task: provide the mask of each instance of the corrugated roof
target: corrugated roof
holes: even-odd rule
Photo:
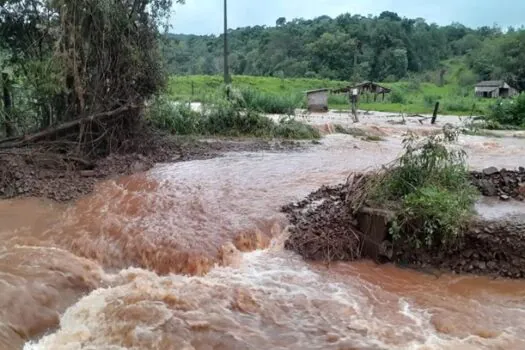
[[[505,83],[504,81],[500,80],[495,80],[493,81],[483,81],[477,84],[476,86],[479,87],[492,87],[497,88],[504,85]]]
[[[318,92],[322,92],[329,91],[331,90],[327,88],[322,88],[324,89],[318,89],[314,90],[306,91],[306,94],[314,93]]]
[[[476,89],[477,92],[492,92],[498,89],[500,87],[498,86],[494,87],[488,86],[487,87],[483,86],[477,86]]]

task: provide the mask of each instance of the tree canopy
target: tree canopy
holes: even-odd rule
[[[509,74],[516,83],[522,73],[517,63],[525,52],[524,31],[511,30],[506,34],[498,27],[484,27],[472,29],[458,23],[442,26],[427,23],[424,19],[401,18],[398,14],[386,11],[375,17],[345,14],[333,18],[322,16],[311,20],[301,19],[288,20],[283,17],[277,18],[275,27],[257,26],[229,30],[232,74],[243,75],[302,77],[316,77],[343,80],[371,79],[376,80],[400,80],[409,74],[439,69],[442,60],[458,56],[468,56],[470,65],[481,78],[498,78]],[[168,34],[163,47],[163,54],[167,60],[169,71],[173,74],[217,74],[221,72],[223,43],[222,36],[209,35],[205,36]]]
[[[95,115],[110,116],[106,112],[114,111],[125,106],[135,106],[127,109],[126,115],[118,115],[120,127],[136,119],[144,101],[162,87],[165,76],[158,44],[159,28],[172,6],[172,0],[0,0],[0,57],[1,83],[4,103],[0,111],[0,121],[8,137],[58,125],[70,125],[76,128],[73,136],[80,145],[90,142],[109,142],[103,135],[107,136],[117,125],[102,123]]]

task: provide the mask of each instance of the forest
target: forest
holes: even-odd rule
[[[171,35],[165,24],[173,4],[184,0],[106,0],[93,2],[88,0],[0,0],[0,90],[2,98],[0,105],[0,148],[20,147],[39,141],[51,142],[61,153],[92,156],[108,154],[129,140],[147,118],[145,105],[158,101],[170,102],[158,96],[167,94],[193,96],[193,83],[200,80],[206,88],[212,85],[202,77],[184,81],[178,78],[193,75],[213,76],[221,73],[223,65],[223,36]],[[292,113],[303,101],[302,90],[283,95],[283,88],[292,84],[336,86],[349,81],[373,80],[388,83],[402,82],[387,109],[401,111],[411,108],[416,112],[423,112],[441,98],[445,112],[469,114],[476,111],[471,86],[480,80],[503,79],[518,89],[525,89],[525,29],[486,27],[474,29],[458,24],[440,26],[418,19],[402,18],[394,12],[383,12],[379,16],[341,15],[335,18],[323,16],[311,20],[278,18],[274,27],[256,26],[229,30],[230,73],[235,76],[255,76],[273,78],[273,95],[261,90],[255,81],[244,79],[251,89],[244,89],[240,103],[227,102],[227,109],[220,109],[220,81],[216,86],[213,99],[209,104],[219,121],[234,114],[238,126],[245,122],[239,110],[250,108],[259,113]],[[161,125],[171,112],[170,106],[150,109],[162,112]],[[212,125],[209,113],[202,125]],[[448,79],[454,79],[454,88],[447,87]],[[346,103],[343,97],[334,104],[341,105]],[[302,81],[290,82],[289,78],[302,78]],[[501,115],[508,113],[505,109],[497,111]]]
[[[107,0],[101,1],[79,0],[0,0],[0,61],[2,104],[0,111],[1,135],[6,137],[0,141],[0,148],[17,147],[43,140],[50,142],[61,152],[81,155],[106,154],[119,147],[140,124],[143,106],[146,100],[160,91],[164,85],[166,77],[159,46],[159,31],[175,0]]]
[[[441,71],[444,76],[446,69],[441,62],[454,57],[463,57],[469,69],[464,71],[459,78],[464,85],[472,85],[478,80],[503,79],[520,89],[525,88],[525,69],[521,63],[525,61],[525,29],[486,27],[472,29],[458,23],[445,26],[430,24],[420,18],[415,19],[403,18],[392,12],[383,12],[379,16],[367,17],[345,13],[335,18],[324,16],[309,20],[278,18],[274,27],[258,26],[233,29],[228,31],[231,73],[235,75],[317,78],[355,82],[365,80],[392,82],[429,71]],[[162,49],[169,73],[176,75],[214,75],[222,72],[223,62],[223,36],[210,35],[206,36],[166,34]]]

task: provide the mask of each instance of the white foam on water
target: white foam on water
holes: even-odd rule
[[[312,269],[299,258],[286,252],[257,251],[243,255],[244,264],[239,269],[227,267],[215,268],[206,277],[190,277],[178,276],[160,277],[151,272],[138,269],[128,269],[113,277],[116,285],[110,288],[96,290],[71,307],[62,317],[60,330],[36,342],[26,344],[24,350],[121,349],[159,349],[170,341],[173,348],[200,349],[199,342],[220,343],[230,348],[313,349],[425,349],[484,348],[488,340],[475,337],[459,339],[437,333],[431,323],[428,311],[419,308],[408,298],[401,298],[384,291],[377,295],[378,287],[369,285],[363,290],[362,285],[368,283],[356,277],[350,283],[333,282]],[[497,337],[489,342],[499,342]],[[375,295],[371,298],[368,291]]]

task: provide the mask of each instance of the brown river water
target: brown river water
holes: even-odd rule
[[[335,264],[329,267],[307,262],[282,248],[287,223],[279,208],[288,202],[300,199],[321,185],[343,182],[350,171],[375,167],[394,159],[401,149],[400,138],[394,136],[380,143],[358,141],[350,136],[330,135],[319,145],[304,151],[284,153],[231,153],[220,158],[158,166],[147,173],[100,183],[94,193],[70,205],[60,205],[37,199],[25,199],[0,202],[0,349],[54,350],[91,349],[477,349],[525,349],[525,282],[468,276],[434,275],[366,262]],[[525,141],[511,138],[491,139],[469,137],[461,140],[474,168],[493,166],[516,168],[525,153]],[[481,204],[479,210],[494,213],[493,203]],[[508,211],[522,211],[524,207],[512,206]]]

